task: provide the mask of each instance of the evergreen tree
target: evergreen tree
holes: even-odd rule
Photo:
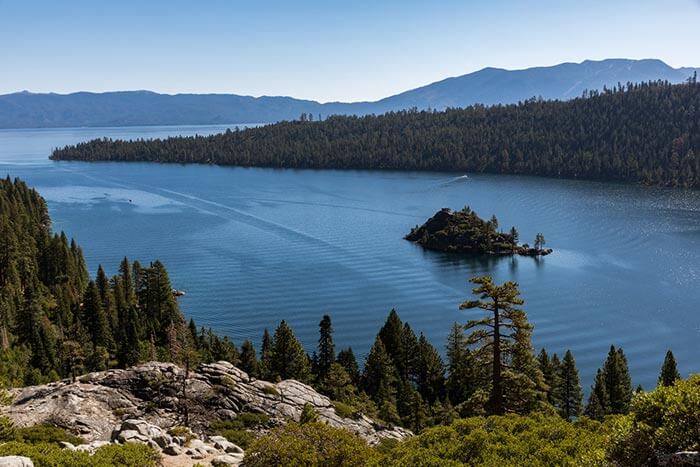
[[[562,361],[560,371],[560,382],[556,390],[556,394],[557,406],[562,417],[568,420],[578,417],[582,409],[582,392],[579,379],[579,375],[574,358],[570,350],[567,350]]]
[[[474,362],[463,331],[463,327],[455,322],[452,327],[447,339],[446,352],[448,361],[447,366],[447,373],[446,388],[449,399],[453,404],[458,404],[467,400],[476,388],[477,377],[475,373]]]
[[[658,386],[673,386],[677,380],[681,379],[681,375],[678,371],[676,361],[674,356],[670,349],[668,350],[665,357],[658,380]]]
[[[629,411],[629,406],[632,396],[632,387],[626,358],[621,348],[616,350],[614,346],[611,347],[603,367],[603,373],[605,380],[605,386],[608,393],[609,401],[608,406],[611,414],[625,414]]]
[[[351,402],[355,395],[356,389],[350,376],[343,366],[336,362],[332,363],[320,389],[326,395],[333,400],[347,403]]]
[[[431,403],[443,397],[445,381],[444,372],[444,364],[438,352],[428,341],[422,333],[419,338],[418,351],[418,368],[416,382],[417,389],[422,398]]]
[[[343,366],[343,367],[350,377],[354,385],[358,386],[360,383],[360,374],[358,364],[353,351],[351,347],[342,350],[338,353],[337,360],[338,363]]]
[[[89,281],[83,300],[83,314],[87,329],[89,330],[94,347],[100,347],[108,349],[113,347],[113,343],[109,323],[102,307],[102,301],[99,294],[99,291],[94,281]]]
[[[250,340],[246,339],[241,345],[240,364],[240,368],[244,371],[251,376],[256,377],[258,373],[258,363],[254,346]]]
[[[393,403],[394,391],[393,386],[396,380],[394,367],[391,358],[387,352],[380,336],[378,335],[369,353],[365,362],[362,378],[362,382],[363,388],[374,402],[381,407],[384,402],[389,401]]]
[[[279,378],[283,380],[290,379],[296,379],[303,382],[308,382],[310,375],[310,368],[309,359],[302,346],[287,323],[283,320],[276,330],[272,339],[271,354],[271,375],[275,378]]]
[[[405,357],[402,340],[403,332],[403,324],[396,310],[392,309],[389,314],[385,323],[380,330],[378,335],[382,342],[384,348],[386,352],[390,357],[394,366],[397,368],[399,375],[407,375],[407,370],[404,365]]]
[[[318,345],[318,375],[321,380],[326,377],[332,364],[334,363],[336,358],[335,353],[335,348],[332,335],[333,331],[330,316],[324,315],[319,325],[320,331],[320,335]]]
[[[524,311],[516,307],[525,302],[520,298],[517,283],[509,282],[499,286],[493,283],[491,276],[473,277],[470,282],[478,285],[471,293],[479,296],[479,300],[466,301],[459,306],[461,310],[478,308],[487,312],[486,316],[480,319],[467,321],[466,328],[472,330],[467,340],[468,345],[475,345],[476,359],[490,367],[489,380],[490,393],[488,405],[489,413],[502,414],[506,412],[506,404],[504,400],[504,368],[515,355],[518,349],[523,364],[535,362],[525,362],[524,347],[531,347],[529,340],[530,325],[527,321]],[[538,382],[526,381],[532,377],[528,374],[514,373],[509,376],[511,387],[521,387],[524,382],[535,387]]]
[[[600,420],[607,414],[610,413],[609,400],[609,395],[606,386],[605,376],[602,370],[598,369],[585,410],[585,415],[593,419]]]
[[[261,378],[269,380],[272,379],[272,339],[266,327],[263,333],[261,347],[261,357],[258,371],[259,371]]]

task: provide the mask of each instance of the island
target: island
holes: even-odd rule
[[[498,230],[498,221],[494,214],[489,221],[485,221],[467,206],[459,211],[453,211],[447,207],[440,210],[423,224],[412,229],[405,239],[418,244],[426,249],[447,252],[451,252],[475,255],[519,255],[536,257],[551,254],[553,249],[544,248],[545,241],[543,233],[536,234],[534,247],[518,243],[519,235],[514,226],[506,233]]]

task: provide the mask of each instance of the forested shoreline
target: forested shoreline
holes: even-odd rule
[[[545,101],[534,99],[512,105],[476,106],[439,112],[413,110],[361,117],[333,116],[318,122],[307,114],[298,120],[214,135],[131,141],[99,139],[55,150],[50,157],[54,160],[114,161],[140,161],[170,163],[192,163],[285,168],[451,171],[455,172],[533,175],[551,177],[626,182],[692,188],[700,188],[700,88],[694,76],[684,84],[673,85],[663,82],[620,85],[614,89],[589,92],[580,98],[569,101]]]

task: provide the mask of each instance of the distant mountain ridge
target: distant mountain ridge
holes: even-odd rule
[[[296,119],[303,113],[325,117],[329,115],[357,115],[376,114],[412,108],[441,110],[450,107],[463,107],[474,104],[492,105],[513,103],[535,97],[565,100],[581,96],[584,90],[598,90],[621,83],[661,80],[677,83],[684,81],[700,69],[687,67],[673,68],[660,60],[607,59],[514,70],[487,68],[465,75],[449,78],[373,102],[342,103],[338,102],[325,103],[278,96],[255,97],[230,94],[161,94],[149,91],[123,91],[99,93],[81,92],[69,94],[39,94],[24,92],[0,95],[0,128],[80,127],[155,125],[263,123]]]

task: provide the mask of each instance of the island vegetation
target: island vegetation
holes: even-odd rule
[[[172,361],[187,369],[199,362],[227,360],[253,377],[271,381],[295,379],[308,384],[331,400],[336,414],[353,420],[367,415],[378,423],[406,427],[417,435],[403,441],[387,441],[373,448],[344,430],[321,424],[311,408],[306,408],[299,420],[253,433],[250,427],[268,423],[259,413],[210,424],[209,429],[247,448],[245,465],[655,465],[678,451],[700,449],[700,381],[697,376],[682,379],[672,352],[667,352],[656,389],[648,392],[634,387],[623,349],[611,345],[585,399],[574,355],[569,349],[561,355],[532,349],[532,330],[517,283],[496,284],[489,276],[471,278],[472,295],[459,306],[466,314],[466,322],[452,324],[443,353],[392,309],[361,364],[352,348],[336,349],[331,316],[325,314],[319,322],[319,339],[311,356],[285,320],[272,333],[264,331],[259,349],[248,339],[239,345],[186,321],[180,311],[164,266],[156,261],[146,267],[123,260],[119,273],[109,279],[100,267],[94,280],[88,276],[80,247],[63,234],[53,234],[44,199],[21,180],[0,180],[0,299],[1,322],[0,385],[4,388],[73,378],[86,371],[123,367],[150,360]],[[0,419],[0,454],[25,453],[42,465],[79,465],[85,462],[85,453],[70,453],[58,446],[70,435],[41,427],[17,428]],[[102,447],[97,458],[101,465],[152,465],[157,461],[151,449],[127,445]],[[270,398],[277,389],[269,386]]]
[[[193,163],[286,168],[450,171],[465,173],[519,174],[594,180],[636,182],[641,184],[700,188],[700,88],[694,76],[684,84],[672,85],[665,82],[619,85],[612,89],[586,92],[582,97],[568,101],[545,101],[534,98],[517,104],[455,108],[439,112],[411,110],[359,117],[335,116],[316,122],[305,114],[302,119],[215,135],[132,141],[98,139],[54,150],[52,160],[111,161],[144,161],[170,163]]]
[[[495,215],[486,222],[467,206],[459,211],[453,211],[444,207],[422,225],[414,228],[403,238],[418,244],[427,249],[448,252],[453,252],[474,255],[510,255],[517,254],[527,256],[543,256],[552,253],[552,249],[544,248],[546,242],[543,233],[536,234],[533,248],[526,244],[519,244],[519,234],[516,228],[512,227],[507,233],[498,230],[499,224]]]

